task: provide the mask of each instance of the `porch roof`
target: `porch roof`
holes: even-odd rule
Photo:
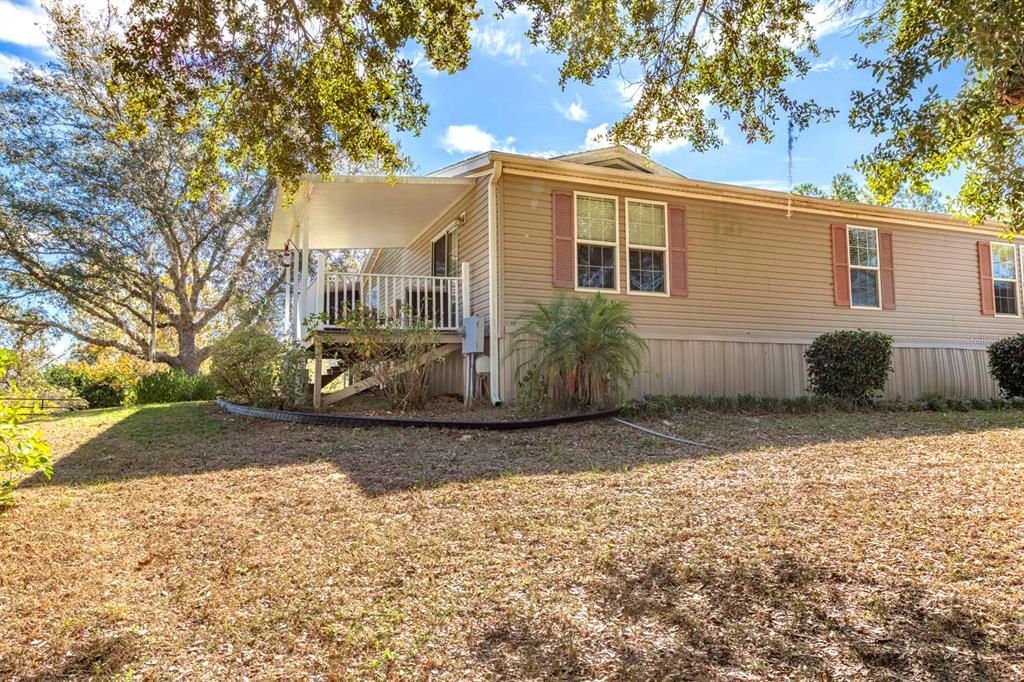
[[[459,177],[431,177],[339,176],[327,181],[319,176],[305,176],[301,181],[293,203],[286,206],[284,192],[278,188],[268,242],[269,250],[282,250],[289,239],[301,246],[299,227],[305,224],[309,227],[309,249],[339,249],[398,248],[406,246],[475,185],[474,179]]]

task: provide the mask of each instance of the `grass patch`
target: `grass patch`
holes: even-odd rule
[[[1024,516],[1019,493],[1024,485],[1024,415],[1017,411],[760,414],[692,409],[636,419],[651,428],[717,446],[711,455],[605,421],[510,433],[308,427],[230,417],[210,405],[191,404],[94,411],[41,420],[57,459],[52,483],[30,482],[20,489],[18,506],[0,516],[0,679],[496,679],[807,679],[1020,679],[1024,672]]]

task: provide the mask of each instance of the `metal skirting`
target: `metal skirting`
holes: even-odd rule
[[[219,398],[215,401],[218,406],[235,415],[310,425],[349,426],[369,427],[375,426],[458,429],[462,430],[488,430],[497,431],[530,429],[614,417],[620,413],[619,408],[590,413],[565,416],[511,421],[459,421],[428,419],[342,415],[291,411],[238,405]]]

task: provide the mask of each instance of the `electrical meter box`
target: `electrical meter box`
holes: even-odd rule
[[[471,316],[464,318],[463,331],[462,351],[464,354],[484,352],[484,329],[482,319],[478,316]]]

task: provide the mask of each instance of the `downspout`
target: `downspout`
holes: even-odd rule
[[[490,339],[489,344],[489,377],[490,399],[493,405],[501,405],[500,378],[500,364],[498,338],[500,326],[498,287],[498,233],[497,184],[502,174],[502,162],[498,159],[493,165],[488,183],[488,262]]]

